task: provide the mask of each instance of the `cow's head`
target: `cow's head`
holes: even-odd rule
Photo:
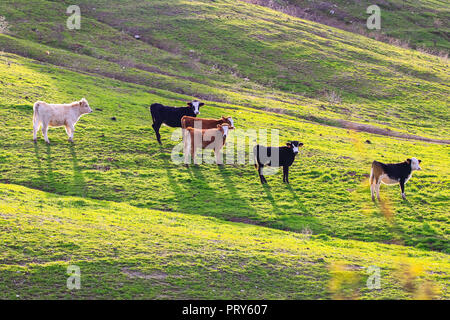
[[[193,101],[186,104],[191,107],[195,115],[196,115],[200,114],[200,110],[199,112],[200,107],[204,105],[205,104],[196,100]]]
[[[407,159],[406,161],[411,167],[411,169],[412,171],[417,170],[421,170],[420,164],[421,162],[422,161],[418,159],[414,157],[410,159]]]
[[[86,99],[84,98],[82,98],[79,103],[80,107],[80,113],[83,114],[91,113],[93,112],[88,103]]]
[[[222,116],[222,122],[228,124],[229,124],[229,129],[235,129],[234,124],[232,117],[226,117]]]
[[[298,141],[291,141],[287,143],[287,146],[290,148],[292,148],[292,150],[295,155],[298,154],[299,150],[299,147],[302,147],[303,145],[304,144]]]
[[[229,127],[229,125],[225,123],[223,124],[221,124],[217,125],[217,127],[223,134],[223,138],[225,139],[228,133]]]

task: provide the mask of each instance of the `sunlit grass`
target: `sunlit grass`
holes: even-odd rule
[[[32,60],[5,52],[0,53],[0,184],[0,236],[4,250],[0,251],[0,298],[142,298],[357,299],[448,298],[448,280],[450,173],[449,145],[399,139],[340,128],[338,120],[343,119],[432,138],[448,138],[448,65],[438,58],[383,44],[321,25],[285,16],[267,9],[233,1],[148,1],[136,12],[133,0],[91,10],[96,1],[82,1],[84,28],[78,33],[58,31],[66,18],[48,6],[63,8],[64,4],[35,0],[31,6],[29,1],[2,1],[0,9],[12,26],[12,35],[0,35],[0,49],[36,59]],[[207,117],[233,116],[237,129],[228,136],[229,148],[233,139],[243,141],[242,130],[278,129],[281,144],[297,139],[305,144],[290,171],[290,185],[283,184],[281,173],[267,176],[269,186],[261,186],[254,166],[248,163],[220,166],[203,164],[189,169],[172,162],[169,154],[179,141],[170,141],[174,129],[162,126],[163,147],[157,145],[148,108],[154,101],[179,107],[195,97],[205,102],[201,115]],[[94,112],[81,118],[77,125],[73,144],[69,144],[63,128],[49,129],[50,146],[44,143],[40,132],[37,145],[32,143],[32,104],[38,100],[57,103],[71,102],[86,97]],[[368,183],[371,161],[399,162],[414,156],[422,160],[422,171],[416,172],[406,186],[407,202],[401,199],[399,186],[381,186],[381,202],[372,202]],[[65,287],[67,265],[73,262],[82,268],[84,290],[69,293]],[[382,268],[382,290],[370,290],[365,285],[367,267],[373,264]],[[130,25],[114,24],[125,16]],[[135,41],[133,34],[139,33],[144,41]],[[42,11],[47,13],[45,23],[40,19]]]

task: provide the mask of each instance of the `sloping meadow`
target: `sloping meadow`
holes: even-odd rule
[[[415,134],[425,138],[448,139],[449,115],[448,63],[445,59],[384,44],[370,39],[243,2],[225,0],[207,1],[78,1],[82,10],[82,29],[77,31],[65,30],[67,1],[1,1],[0,10],[10,25],[9,35],[0,34],[0,147],[0,237],[4,250],[0,250],[0,298],[153,298],[293,299],[448,298],[450,169],[449,145],[389,137],[390,132]],[[187,168],[173,160],[181,155],[181,131],[162,126],[162,148],[156,140],[148,107],[154,102],[181,107],[194,98],[204,101],[200,117],[232,116],[236,127],[227,138],[225,165],[203,164]],[[94,112],[79,119],[73,144],[69,144],[63,127],[49,129],[50,146],[45,144],[39,132],[37,145],[32,142],[32,106],[37,99],[59,104],[78,100],[85,96]],[[282,174],[266,175],[269,185],[261,186],[249,152],[258,137],[260,143],[282,145],[293,139],[305,143],[290,170],[290,185],[282,184]],[[381,186],[382,202],[372,202],[368,183],[371,161],[399,162],[411,157],[421,159],[422,171],[415,172],[406,185],[407,202],[401,199],[399,186]],[[83,291],[68,291],[66,269],[71,264],[81,267]],[[386,136],[343,129],[343,119],[383,129]],[[370,290],[366,284],[372,266],[381,268],[381,290]],[[275,138],[262,139],[265,133]]]
[[[445,59],[389,45],[355,34],[290,16],[262,7],[243,2],[226,0],[210,1],[126,1],[79,1],[82,12],[82,29],[74,31],[67,30],[65,10],[71,1],[58,2],[34,0],[32,7],[29,1],[7,1],[0,3],[0,9],[10,23],[11,38],[0,36],[2,49],[80,71],[84,71],[219,102],[224,102],[273,111],[293,113],[301,117],[324,123],[333,124],[329,119],[345,119],[430,137],[447,138],[449,118],[448,64]]]
[[[174,128],[162,127],[163,147],[157,145],[148,108],[153,101],[180,106],[192,98],[154,89],[150,89],[109,79],[84,75],[49,66],[35,64],[29,60],[10,55],[3,55],[0,66],[3,79],[0,115],[0,180],[58,194],[79,196],[128,203],[134,206],[216,217],[328,237],[401,244],[448,252],[448,205],[449,193],[448,166],[448,145],[401,140],[314,124],[287,115],[268,113],[235,105],[207,102],[201,110],[201,116],[208,117],[233,116],[237,129],[228,138],[229,148],[235,138],[241,141],[248,130],[274,129],[279,131],[279,143],[284,144],[290,140],[299,140],[305,144],[291,169],[290,185],[283,184],[281,174],[267,176],[270,186],[261,186],[255,169],[247,157],[245,163],[232,162],[220,168],[211,163],[187,168],[172,161],[171,153],[174,147],[180,146],[180,135],[177,141],[171,140]],[[37,144],[33,144],[31,127],[32,105],[26,97],[47,101],[70,102],[86,97],[94,112],[81,118],[76,128],[75,144],[69,144],[63,128],[49,130],[51,145],[47,146],[40,135]],[[399,186],[381,188],[382,204],[371,202],[368,181],[371,162],[375,159],[386,162],[397,162],[413,156],[422,160],[422,171],[416,172],[406,186],[407,201],[401,201]]]
[[[344,240],[314,240],[306,235],[245,224],[240,224],[194,215],[164,212],[133,207],[126,204],[55,195],[17,186],[0,184],[0,239],[3,247],[0,253],[0,298],[5,299],[222,299],[372,299],[449,298],[446,286],[450,270],[447,255],[399,246]],[[78,290],[69,290],[70,276],[66,271],[78,268],[80,279]],[[380,289],[371,289],[370,270],[375,267],[379,269]]]

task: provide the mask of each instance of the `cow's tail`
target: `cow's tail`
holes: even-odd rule
[[[155,103],[151,105],[149,109],[150,112],[152,117],[153,123],[155,123],[155,113],[154,115],[155,109],[158,104]]]
[[[257,170],[259,166],[258,167],[259,149],[257,144],[256,147],[255,145],[253,149],[254,159],[254,165]]]
[[[370,181],[370,184],[373,184],[374,178],[374,172],[373,172],[374,170],[375,160],[372,164],[371,169],[369,181]]]
[[[35,103],[33,107],[33,126],[39,118],[39,107],[41,103],[41,101],[39,101]]]

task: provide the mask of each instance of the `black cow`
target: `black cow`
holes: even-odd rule
[[[184,116],[189,116],[196,117],[200,113],[199,108],[205,104],[194,99],[194,101],[187,103],[188,107],[173,107],[165,106],[159,103],[155,103],[150,106],[150,112],[154,121],[152,126],[155,131],[159,144],[162,144],[160,135],[159,131],[161,126],[163,123],[171,127],[181,127],[181,118]]]
[[[267,182],[262,172],[263,168],[265,165],[273,167],[283,167],[283,182],[289,183],[289,166],[291,166],[295,159],[295,157],[298,153],[299,147],[303,146],[303,143],[296,141],[287,142],[287,146],[279,147],[268,147],[257,145],[253,149],[255,160],[255,168],[257,168],[262,185]]]
[[[389,185],[400,184],[402,198],[406,200],[405,190],[404,192],[405,183],[409,180],[411,176],[413,171],[417,170],[421,170],[420,163],[422,161],[414,157],[401,163],[389,164],[385,164],[377,161],[373,161],[370,176],[370,185],[372,200],[375,200],[375,191],[379,201],[380,199],[379,191],[381,183]]]

